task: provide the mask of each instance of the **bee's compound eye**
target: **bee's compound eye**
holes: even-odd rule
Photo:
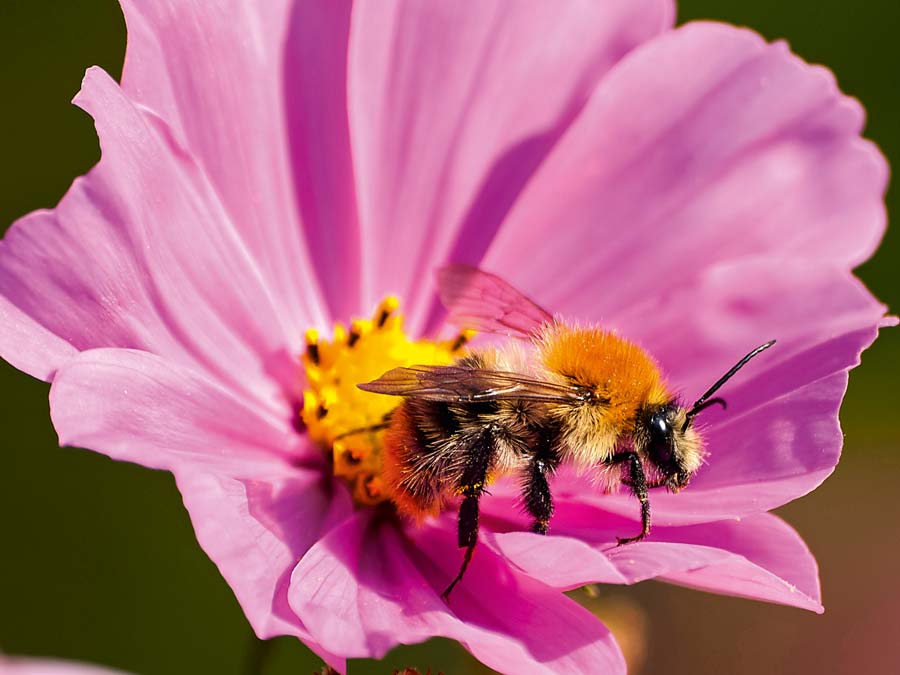
[[[652,460],[658,465],[663,465],[667,464],[671,461],[673,453],[673,430],[668,417],[665,411],[661,411],[654,414],[649,418],[648,423],[649,440],[648,447],[649,454]]]
[[[658,414],[653,416],[651,419],[651,434],[654,436],[660,436],[665,437],[671,432],[671,428],[666,418],[662,415]]]

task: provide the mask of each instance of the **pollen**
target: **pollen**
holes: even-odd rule
[[[331,340],[323,339],[314,328],[306,332],[306,349],[301,359],[306,378],[301,415],[310,438],[332,456],[334,474],[346,480],[358,505],[374,505],[389,499],[382,477],[382,442],[393,412],[402,399],[361,391],[356,385],[376,379],[391,368],[415,365],[442,365],[451,363],[460,356],[472,334],[469,330],[447,341],[411,340],[403,330],[403,319],[397,298],[390,296],[380,303],[371,319],[358,319],[351,322],[349,329],[336,323]]]

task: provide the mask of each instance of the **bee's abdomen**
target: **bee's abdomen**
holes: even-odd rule
[[[383,477],[392,499],[402,514],[418,518],[436,514],[442,509],[445,497],[451,494],[463,466],[464,458],[459,457],[454,441],[459,428],[459,419],[446,403],[407,399],[392,414],[391,425],[385,436]]]

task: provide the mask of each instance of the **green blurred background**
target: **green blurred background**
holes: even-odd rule
[[[48,416],[47,387],[0,363],[1,476],[0,651],[102,662],[142,675],[254,672],[259,648],[231,592],[199,548],[171,477],[84,451],[58,448]],[[820,490],[780,511],[803,535],[820,562],[826,614],[822,615],[647,583],[630,588],[601,589],[599,599],[589,600],[634,649],[632,673],[900,673],[900,590],[897,491],[900,484],[900,434],[895,393],[900,376],[900,330],[887,330],[853,374],[842,414],[847,443],[836,474]],[[125,47],[124,23],[116,0],[0,0],[0,127],[3,151],[0,167],[0,226],[38,207],[53,207],[74,177],[87,171],[100,156],[90,119],[67,102],[77,92],[84,68],[97,63],[118,77]],[[683,0],[679,19],[712,18],[752,27],[770,39],[783,38],[806,60],[826,64],[836,73],[842,90],[861,99],[870,114],[866,132],[896,164],[900,154],[900,4],[895,0],[869,0],[860,3],[832,0]],[[450,641],[435,640],[425,645],[394,650],[383,663],[353,662],[351,673],[389,673],[393,667],[411,665],[451,674],[487,672]],[[896,310],[900,305],[900,231],[889,231],[877,256],[858,271],[874,293]],[[322,664],[297,641],[283,637],[269,645],[263,672],[305,675]],[[900,210],[896,185],[888,195],[889,213]]]

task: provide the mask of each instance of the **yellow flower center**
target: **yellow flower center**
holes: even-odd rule
[[[311,439],[332,455],[334,474],[348,481],[357,505],[372,505],[390,499],[389,492],[382,479],[382,443],[392,412],[402,400],[397,397],[374,394],[360,390],[356,385],[374,380],[392,368],[420,364],[442,365],[452,363],[473,333],[464,330],[456,339],[446,341],[412,340],[403,332],[403,316],[397,312],[398,300],[392,296],[381,302],[371,320],[353,320],[349,333],[343,325],[336,324],[332,340],[322,339],[314,328],[306,332],[307,349],[302,358],[306,379],[301,415]]]

